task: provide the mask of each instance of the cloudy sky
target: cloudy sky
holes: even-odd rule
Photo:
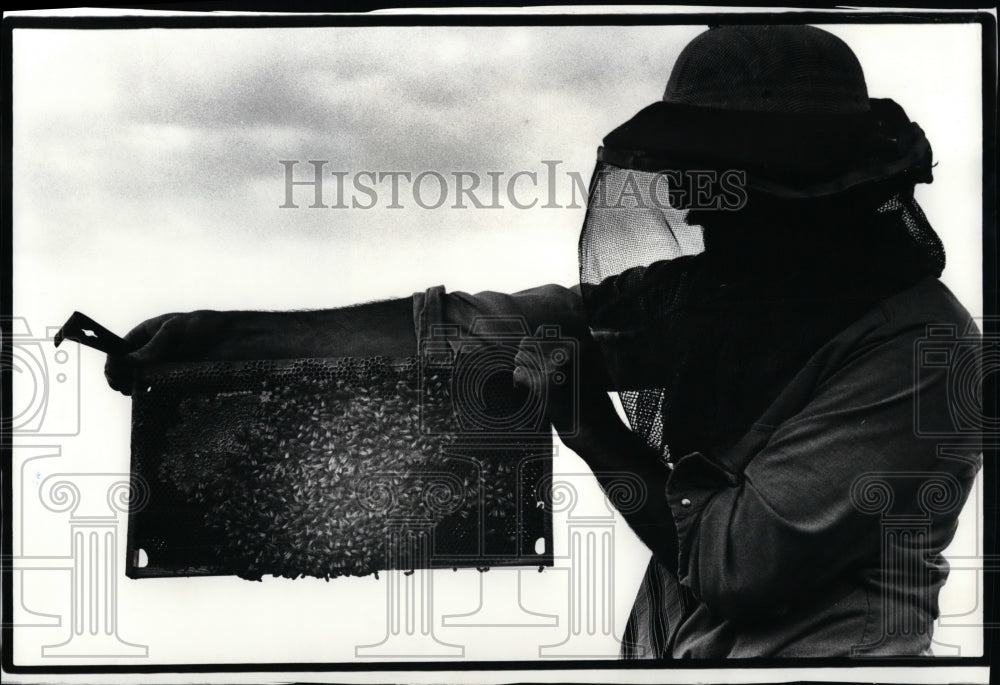
[[[402,209],[388,209],[384,183],[376,209],[310,209],[310,188],[295,189],[299,209],[284,209],[284,160],[300,160],[295,173],[309,177],[308,159],[330,160],[325,171],[500,172],[534,171],[540,175],[540,206],[546,197],[544,160],[561,160],[559,169],[590,177],[596,147],[605,133],[660,96],[672,63],[682,46],[702,27],[393,27],[213,30],[16,30],[14,42],[15,310],[49,324],[78,308],[122,333],[142,318],[165,311],[201,308],[314,308],[400,295],[440,282],[452,289],[515,289],[545,282],[574,282],[575,244],[583,209],[482,209],[419,209],[401,185]],[[978,255],[978,39],[975,27],[833,27],[860,55],[873,95],[895,97],[927,131],[940,162],[935,183],[921,197],[956,260]],[[956,288],[974,298],[979,284],[964,283]],[[567,179],[556,187],[561,199],[572,187]],[[421,186],[434,202],[434,179]],[[330,177],[324,191],[332,205]],[[969,122],[959,133],[952,122]]]
[[[300,209],[278,209],[284,201],[284,171],[278,160],[301,160],[295,172],[309,178],[308,159],[330,160],[326,170],[436,172],[545,172],[541,160],[558,160],[588,180],[602,135],[659,95],[677,50],[697,29],[442,28],[250,30],[18,31],[15,50],[18,285],[30,290],[37,279],[48,288],[73,274],[73,287],[64,291],[66,311],[77,307],[126,330],[137,317],[174,309],[323,307],[378,297],[400,296],[440,282],[454,289],[506,289],[574,280],[576,236],[583,210],[489,210],[421,209],[409,201],[403,210],[371,209],[309,209],[310,189],[295,190]],[[437,188],[432,178],[422,185],[433,204]]]

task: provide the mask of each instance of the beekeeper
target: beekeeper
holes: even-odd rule
[[[546,395],[553,424],[599,476],[626,469],[642,476],[648,487],[644,505],[624,516],[653,553],[629,619],[621,652],[624,658],[828,657],[927,654],[948,565],[943,556],[981,461],[974,435],[948,459],[939,455],[938,442],[918,434],[914,410],[947,422],[951,378],[947,365],[923,365],[915,352],[932,324],[975,335],[968,313],[938,279],[946,262],[942,244],[914,199],[914,184],[931,180],[931,148],[923,133],[894,101],[869,98],[861,66],[847,45],[828,32],[805,26],[712,27],[685,46],[661,98],[605,137],[596,173],[603,181],[604,201],[590,203],[578,250],[584,314],[631,424],[621,422],[602,386],[582,381],[578,398],[550,380],[553,374],[526,372],[538,359],[528,344],[514,379]],[[738,208],[691,194],[664,208],[652,178],[666,170],[745,171],[745,202]],[[893,536],[893,516],[921,522],[920,534]],[[629,202],[617,199],[627,187]]]
[[[436,286],[407,299],[327,312],[201,312],[152,318],[126,336],[131,353],[108,358],[110,385],[128,393],[130,367],[151,361],[366,354],[413,355],[436,323],[456,324],[467,335],[476,316],[518,315],[531,326],[556,323],[569,343],[556,355],[550,338],[524,340],[512,380],[540,397],[561,439],[587,461],[601,483],[627,470],[646,482],[646,498],[622,514],[652,554],[621,644],[623,658],[829,657],[927,654],[948,565],[943,556],[982,460],[976,433],[958,429],[947,459],[917,427],[917,419],[943,426],[952,420],[955,376],[947,363],[926,364],[916,353],[930,326],[943,326],[967,337],[949,341],[965,350],[977,332],[966,311],[938,279],[946,262],[942,244],[914,199],[914,185],[931,181],[932,150],[923,132],[893,100],[869,98],[861,65],[847,45],[827,31],[792,25],[716,27],[699,35],[680,53],[662,97],[604,138],[579,247],[580,286],[545,286],[518,293],[450,293]],[[558,373],[569,355],[580,354],[579,376],[568,381]],[[916,521],[917,533],[897,536],[886,521]],[[629,422],[617,415],[607,390],[617,390]]]

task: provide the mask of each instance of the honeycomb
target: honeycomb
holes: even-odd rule
[[[133,393],[132,468],[149,490],[148,506],[130,516],[128,574],[133,577],[226,574],[257,580],[268,574],[287,577],[362,576],[389,569],[551,565],[551,555],[534,553],[538,537],[551,541],[551,519],[540,490],[551,470],[551,437],[513,440],[462,432],[456,422],[450,369],[426,368],[418,357],[401,360],[375,357],[160,365],[148,367],[137,376]],[[519,399],[502,393],[490,401],[509,404]],[[149,563],[138,566],[138,549],[144,550]]]

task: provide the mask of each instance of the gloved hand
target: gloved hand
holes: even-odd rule
[[[247,346],[247,341],[234,326],[240,321],[239,312],[227,312],[201,310],[187,313],[168,313],[144,321],[124,336],[127,352],[123,354],[109,354],[105,364],[105,377],[112,388],[127,395],[131,394],[133,369],[138,365],[153,363],[234,359],[247,358],[240,355],[251,353]]]
[[[528,390],[543,404],[548,418],[564,443],[578,453],[595,443],[598,436],[613,427],[620,427],[622,423],[607,392],[607,384],[602,367],[594,358],[593,351],[583,349],[572,339],[554,339],[537,334],[523,338],[515,357],[514,384]]]
[[[367,356],[408,357],[417,353],[417,345],[412,316],[412,298],[402,298],[337,309],[297,311],[227,311],[199,310],[191,312],[166,314],[144,321],[125,336],[124,353],[109,355],[105,367],[105,375],[111,388],[130,395],[135,365],[163,362],[229,361]]]

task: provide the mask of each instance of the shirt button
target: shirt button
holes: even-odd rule
[[[682,506],[686,508],[691,506],[692,505],[692,501],[691,500],[687,498],[683,498],[680,502]]]

